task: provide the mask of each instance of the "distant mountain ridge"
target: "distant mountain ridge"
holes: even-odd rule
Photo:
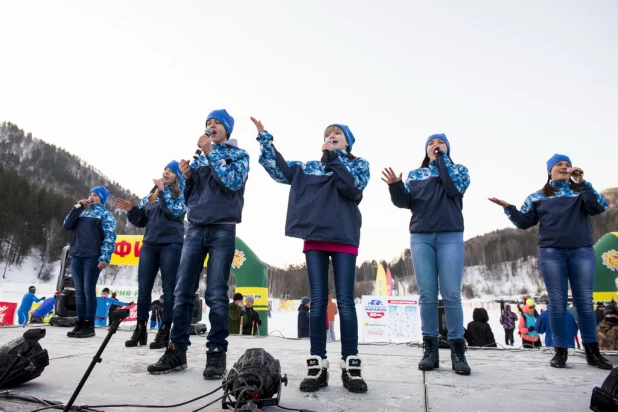
[[[0,193],[5,194],[0,211],[0,262],[6,262],[5,269],[8,265],[19,264],[23,258],[34,250],[40,251],[41,261],[39,276],[47,277],[50,263],[60,258],[60,249],[70,242],[71,233],[61,228],[62,221],[76,200],[85,197],[92,187],[104,185],[110,192],[110,197],[106,205],[114,214],[117,224],[117,233],[128,234],[142,234],[144,229],[139,229],[129,223],[124,212],[117,210],[112,206],[115,197],[132,198],[138,197],[133,194],[78,157],[61,148],[33,137],[11,123],[5,122],[0,125]]]

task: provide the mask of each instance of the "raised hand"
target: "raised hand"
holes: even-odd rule
[[[116,207],[126,211],[131,211],[133,207],[133,203],[130,201],[119,198],[116,198],[114,202]]]
[[[382,176],[381,180],[388,184],[391,184],[402,180],[402,173],[400,173],[398,177],[391,167],[385,168],[382,172],[383,178]]]
[[[179,168],[185,179],[189,179],[191,176],[191,170],[189,162],[186,160],[182,159],[179,163]]]
[[[253,117],[250,117],[250,118],[256,127],[258,132],[261,132],[265,130],[263,125],[261,121],[258,120]]]
[[[508,207],[510,204],[507,202],[503,200],[492,197],[493,198],[488,198],[488,200],[504,208]]]
[[[584,180],[584,173],[582,169],[578,167],[573,167],[571,168],[570,169],[571,177],[577,184],[581,184]],[[581,173],[580,174],[576,176],[572,173],[576,171],[578,171]]]

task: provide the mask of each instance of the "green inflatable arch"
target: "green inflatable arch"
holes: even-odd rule
[[[236,279],[236,292],[243,294],[243,296],[253,296],[255,310],[259,313],[262,324],[259,331],[262,336],[268,334],[268,284],[266,267],[255,254],[240,238],[236,237],[235,246],[236,249],[230,272]],[[138,265],[143,235],[117,235],[116,247],[110,263],[112,265]],[[208,258],[206,258],[205,267],[207,264]]]
[[[594,249],[596,257],[596,274],[593,292],[593,299],[596,301],[610,301],[613,299],[618,301],[618,285],[617,281],[618,275],[618,232],[612,232],[606,234],[594,245]]]
[[[244,296],[254,296],[254,308],[259,313],[262,323],[259,333],[262,336],[268,335],[268,284],[267,271],[266,267],[255,254],[240,238],[236,237],[235,245],[236,249],[234,258],[231,269],[231,273],[236,279],[236,292],[240,293]]]

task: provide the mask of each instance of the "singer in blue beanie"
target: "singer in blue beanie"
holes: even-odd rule
[[[100,199],[100,204],[105,204],[109,196],[110,192],[103,186],[99,186],[91,189],[91,193],[95,193]]]
[[[328,297],[328,271],[332,261],[341,330],[341,357],[338,361],[344,387],[351,393],[362,393],[368,391],[368,387],[362,376],[362,360],[358,355],[358,321],[354,300],[355,268],[360,242],[361,213],[359,206],[370,177],[369,161],[351,154],[355,138],[348,126],[341,124],[331,124],[323,131],[321,144],[322,158],[304,163],[299,161],[286,161],[274,144],[274,138],[257,119],[251,118],[257,129],[261,153],[259,162],[276,182],[290,185],[285,232],[286,236],[303,239],[303,251],[305,255],[311,295],[303,298],[302,303],[311,300],[311,310],[303,304],[299,306],[299,336],[303,337],[308,332],[310,340],[310,353],[306,360],[307,374],[300,384],[300,391],[315,392],[328,385],[328,373],[329,361],[326,350],[326,329]]]
[[[164,304],[173,303],[173,327],[166,352],[158,361],[147,368],[150,373],[157,374],[179,371],[187,367],[186,353],[191,342],[189,332],[195,293],[204,265],[205,256],[209,256],[205,279],[205,300],[210,310],[209,319],[211,325],[206,341],[206,367],[203,372],[203,377],[208,380],[222,379],[226,371],[226,354],[228,346],[228,283],[231,266],[235,254],[236,224],[241,223],[245,185],[248,177],[250,158],[246,151],[238,147],[236,139],[229,137],[233,131],[234,119],[224,110],[214,110],[207,117],[206,126],[209,130],[199,137],[197,143],[199,150],[191,163],[185,160],[180,160],[179,167],[186,180],[184,195],[187,207],[187,219],[190,223],[184,240],[173,298],[165,297]],[[167,307],[164,311],[165,318],[169,312]]]
[[[572,292],[574,306],[577,312],[581,335],[588,365],[607,370],[612,369],[613,365],[600,354],[596,328],[596,318],[592,302],[596,268],[596,257],[593,248],[594,241],[590,217],[604,212],[608,207],[605,197],[596,191],[590,182],[586,181],[581,168],[573,167],[569,157],[562,154],[554,154],[546,163],[548,176],[546,184],[539,190],[528,196],[519,211],[515,206],[503,200],[495,198],[489,200],[503,207],[506,215],[517,228],[524,230],[539,224],[538,237],[539,265],[551,305],[548,307],[550,328],[552,332],[555,355],[550,361],[550,366],[557,368],[565,368],[568,357],[569,342],[572,338],[568,333],[566,316],[569,284]]]
[[[83,199],[77,203],[66,217],[62,226],[67,230],[74,231],[70,247],[72,275],[75,287],[77,314],[76,326],[73,330],[67,333],[67,337],[82,338],[95,337],[95,318],[97,306],[96,287],[100,271],[109,265],[116,241],[116,222],[113,214],[104,207],[110,193],[104,186],[99,186],[92,189],[87,200]]]
[[[420,167],[409,172],[406,180],[402,182],[402,174],[395,173],[392,168],[384,169],[382,180],[387,183],[392,203],[397,207],[411,210],[410,229],[410,248],[422,305],[420,311],[424,350],[423,357],[418,364],[419,370],[430,371],[439,366],[438,338],[439,334],[438,303],[438,294],[442,296],[446,314],[446,323],[451,352],[452,369],[459,375],[468,375],[472,372],[465,356],[465,345],[461,296],[461,287],[464,264],[464,250],[463,233],[464,229],[463,208],[463,198],[470,183],[469,171],[464,165],[454,163],[450,156],[450,144],[445,134],[433,134],[426,140],[423,160]]]
[[[160,271],[164,299],[162,305],[164,309],[160,312],[163,316],[158,320],[162,323],[154,340],[150,345],[150,349],[162,349],[168,346],[173,319],[174,291],[184,238],[184,220],[186,209],[184,194],[186,183],[176,160],[172,160],[165,166],[161,179],[153,179],[154,186],[150,193],[141,200],[138,206],[134,206],[132,202],[124,199],[116,199],[115,203],[118,208],[126,211],[129,222],[135,226],[145,230],[139,262],[138,275],[137,323],[131,338],[125,342],[125,347],[136,347],[147,343],[148,333],[146,324],[148,320],[152,297],[152,291],[156,277]]]
[[[210,119],[214,119],[220,122],[224,127],[227,133],[227,139],[231,136],[234,126],[234,121],[233,117],[229,115],[225,108],[220,110],[215,110],[211,112],[208,116],[206,120],[206,127],[209,128],[208,122]]]

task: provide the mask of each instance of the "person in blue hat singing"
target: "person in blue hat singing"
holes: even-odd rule
[[[197,144],[202,154],[190,163],[186,160],[181,160],[179,167],[186,181],[184,195],[187,205],[187,218],[190,224],[184,241],[174,294],[173,321],[174,325],[170,337],[170,345],[157,363],[148,366],[148,371],[153,374],[184,370],[187,366],[186,353],[191,342],[189,332],[194,304],[194,295],[198,288],[205,259],[208,254],[206,275],[205,303],[210,308],[209,317],[211,327],[206,340],[206,365],[202,376],[208,380],[221,379],[226,371],[226,354],[228,346],[228,283],[232,262],[235,254],[236,226],[241,221],[244,204],[244,193],[249,171],[249,154],[238,146],[235,139],[230,138],[234,125],[234,120],[225,109],[212,111],[206,118],[208,132],[198,138]]]
[[[75,328],[67,333],[67,337],[84,338],[95,336],[95,317],[97,306],[96,286],[101,270],[108,266],[115,248],[116,236],[116,222],[113,214],[106,209],[105,205],[110,193],[103,185],[91,189],[88,199],[80,199],[63,221],[63,228],[74,232],[70,247],[71,261],[71,270],[75,288],[77,312],[77,319]]]
[[[451,351],[452,370],[461,375],[469,375],[471,371],[465,356],[465,346],[461,290],[464,262],[464,244],[463,240],[464,222],[462,211],[464,195],[470,183],[470,178],[466,167],[460,164],[455,164],[450,157],[450,144],[445,134],[435,134],[428,137],[425,144],[425,154],[420,168],[411,171],[404,184],[401,174],[397,175],[392,168],[384,169],[382,180],[388,184],[392,203],[399,208],[410,209],[412,213],[409,229],[410,233],[410,249],[420,294],[420,309],[424,351],[424,356],[417,366],[420,370],[429,371],[439,367],[438,339],[439,335],[438,304],[438,292],[440,292],[444,303],[448,335]]]
[[[588,364],[603,369],[613,369],[612,364],[600,354],[596,330],[596,320],[592,303],[593,289],[596,267],[596,259],[593,247],[593,238],[590,217],[604,212],[608,207],[606,199],[593,188],[590,182],[585,180],[583,170],[578,167],[573,167],[569,157],[562,154],[555,154],[547,162],[547,181],[543,188],[528,196],[520,210],[503,200],[492,197],[490,201],[503,207],[506,215],[517,228],[525,230],[539,223],[538,240],[540,268],[551,304],[549,308],[549,321],[553,337],[555,355],[550,362],[551,367],[564,368],[568,357],[567,299],[568,295],[568,284],[570,283],[574,305],[577,311],[582,339]]]
[[[358,323],[354,300],[355,269],[360,241],[361,213],[358,206],[363,198],[363,192],[370,178],[370,170],[368,161],[352,154],[355,138],[348,126],[341,124],[331,124],[324,130],[321,144],[322,160],[303,163],[298,161],[286,161],[273,144],[274,137],[265,130],[261,122],[251,117],[257,129],[261,153],[259,162],[276,182],[291,185],[284,233],[288,236],[303,239],[311,293],[310,330],[310,357],[306,359],[307,375],[300,385],[300,391],[312,392],[328,385],[328,372],[329,362],[326,355],[326,316],[329,290],[328,281],[329,263],[332,262],[341,329],[341,359],[339,364],[343,386],[350,392],[361,393],[368,391],[368,387],[362,376],[362,361],[358,354]]]
[[[137,323],[131,338],[125,342],[125,347],[134,347],[147,344],[147,324],[152,298],[152,291],[157,274],[160,269],[164,300],[162,324],[154,340],[150,345],[150,349],[162,349],[168,346],[173,319],[172,312],[174,301],[174,291],[184,238],[184,220],[186,209],[184,194],[185,182],[177,161],[173,160],[164,167],[161,179],[153,179],[154,186],[149,194],[143,198],[137,207],[130,201],[118,198],[115,203],[118,208],[126,211],[129,222],[136,226],[145,229],[139,262],[138,275]]]

